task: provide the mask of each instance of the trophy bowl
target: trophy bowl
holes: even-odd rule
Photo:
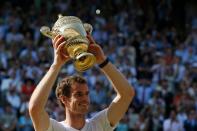
[[[92,54],[88,52],[87,52],[89,44],[89,41],[86,36],[87,36],[87,33],[85,32],[92,32],[92,27],[91,25],[86,23],[84,25],[82,22],[78,17],[72,16],[65,16],[59,15],[59,17],[52,28],[52,30],[50,30],[50,28],[46,26],[42,26],[40,30],[41,33],[46,36],[52,39],[58,34],[64,36],[65,40],[66,40],[66,44],[64,48],[64,49],[72,59],[74,62],[75,69],[80,72],[86,71],[87,70],[93,66],[96,60],[95,56]]]

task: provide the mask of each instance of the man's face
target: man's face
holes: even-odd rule
[[[67,106],[67,107],[71,112],[79,114],[86,114],[88,112],[90,101],[89,96],[89,92],[87,84],[74,83],[71,88],[71,95],[69,99],[68,97]]]

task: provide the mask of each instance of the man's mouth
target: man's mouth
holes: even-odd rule
[[[83,106],[88,106],[90,104],[86,103],[81,103],[78,105]]]

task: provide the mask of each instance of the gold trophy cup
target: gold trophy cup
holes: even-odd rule
[[[92,31],[92,26],[89,24],[83,24],[81,20],[77,17],[73,16],[65,16],[59,15],[59,17],[52,28],[52,30],[50,30],[50,28],[46,26],[42,26],[40,30],[42,34],[52,39],[57,35],[59,34],[65,37],[66,43],[67,43],[64,48],[65,50],[74,61],[74,65],[76,70],[80,72],[82,72],[90,68],[94,65],[95,61],[96,60],[94,55],[88,52],[87,52],[89,44],[89,40],[86,38],[87,34],[86,31],[91,33]]]

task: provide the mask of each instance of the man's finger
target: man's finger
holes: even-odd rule
[[[66,43],[66,41],[65,41],[59,45],[57,49],[57,52],[60,52],[65,45]]]
[[[59,44],[61,44],[64,40],[65,42],[65,38],[62,36],[60,37],[59,37],[55,43],[55,48],[58,48]]]
[[[55,38],[52,39],[53,48],[55,48],[55,44],[57,40],[57,38],[58,40],[61,35],[56,35]]]
[[[92,36],[88,34],[87,37],[90,43],[91,44],[95,44],[95,42]]]
[[[56,35],[55,38],[52,39],[53,43],[56,42],[59,37],[61,37],[61,35]]]

